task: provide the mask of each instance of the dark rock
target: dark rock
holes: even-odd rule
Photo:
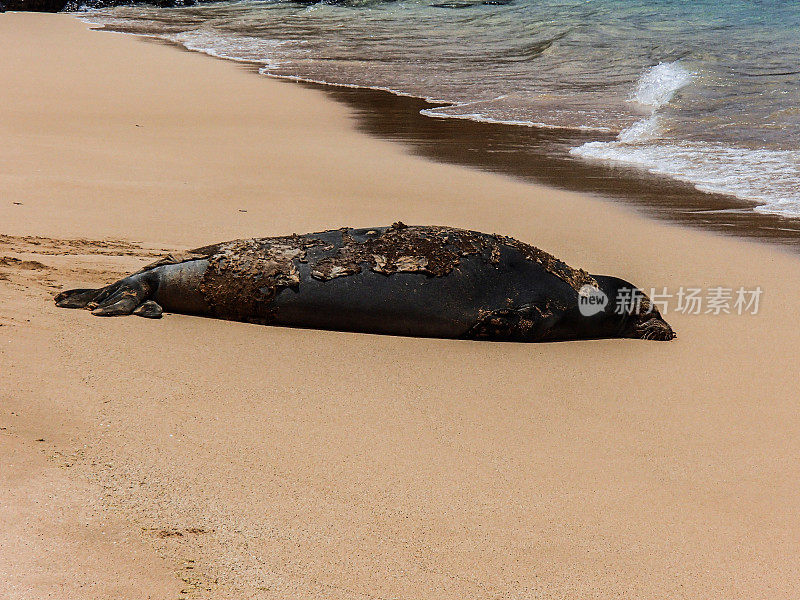
[[[58,12],[64,9],[67,0],[2,0],[5,10],[12,11],[52,12]]]

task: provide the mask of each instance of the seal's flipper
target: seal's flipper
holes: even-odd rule
[[[69,290],[59,293],[55,298],[55,302],[58,307],[65,308],[86,308],[88,304],[94,300],[97,295],[101,292],[103,288],[97,289],[77,289]]]
[[[139,304],[139,300],[133,295],[126,295],[122,293],[112,297],[109,302],[92,310],[92,314],[96,316],[120,316],[132,314]]]
[[[136,309],[141,307],[143,316],[155,316],[158,311],[150,305],[149,299],[151,288],[147,281],[139,277],[128,277],[106,287],[95,289],[83,289],[69,290],[58,294],[55,298],[56,305],[65,308],[85,308],[92,310],[92,314],[99,316],[116,316],[132,314]]]
[[[138,307],[146,302],[151,289],[140,280],[136,278],[129,277],[110,287],[117,288],[110,293],[102,301],[95,300],[96,308],[92,309],[92,314],[98,316],[119,316],[132,314]]]
[[[96,308],[118,292],[122,286],[122,282],[120,281],[97,290],[97,293],[93,299],[85,307],[91,310]]]
[[[163,310],[159,304],[152,300],[147,300],[132,312],[136,315],[147,318],[162,318]]]

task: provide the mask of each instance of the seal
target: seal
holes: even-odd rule
[[[57,307],[89,309],[97,316],[136,315],[158,319],[164,311],[263,324],[409,336],[530,342],[619,337],[670,341],[676,335],[644,293],[625,281],[572,268],[545,251],[509,237],[441,226],[409,226],[398,222],[391,226],[362,229],[345,228],[303,235],[236,240],[199,248],[180,255],[170,255],[105,288],[68,290],[55,296]]]

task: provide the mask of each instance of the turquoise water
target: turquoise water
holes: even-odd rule
[[[752,202],[753,210],[800,217],[800,2],[757,1],[601,0],[518,0],[508,3],[449,0],[406,0],[395,2],[361,2],[307,5],[283,2],[235,2],[176,9],[125,7],[88,12],[87,19],[129,32],[160,36],[213,55],[257,62],[264,74],[340,85],[374,87],[447,104],[424,113],[432,118],[460,118],[530,126],[579,128],[603,133],[602,140],[570,149],[573,154],[589,161],[622,162],[693,183],[700,189],[730,194]],[[609,131],[617,141],[607,141]]]

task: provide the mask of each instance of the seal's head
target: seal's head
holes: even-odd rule
[[[676,334],[664,319],[656,308],[652,307],[649,311],[642,310],[637,314],[632,314],[623,333],[623,337],[651,340],[668,341],[675,338]],[[648,303],[650,299],[644,296]]]
[[[618,337],[650,340],[669,341],[676,337],[675,333],[646,294],[628,282],[615,277],[595,276],[602,292],[609,299],[603,315],[609,324],[616,328]]]
[[[584,285],[578,292],[577,309],[566,312],[558,325],[562,336],[567,336],[566,332],[575,332],[574,337],[580,339],[623,337],[627,338],[668,341],[676,337],[674,332],[647,295],[627,281],[614,277],[592,275],[598,286]]]

